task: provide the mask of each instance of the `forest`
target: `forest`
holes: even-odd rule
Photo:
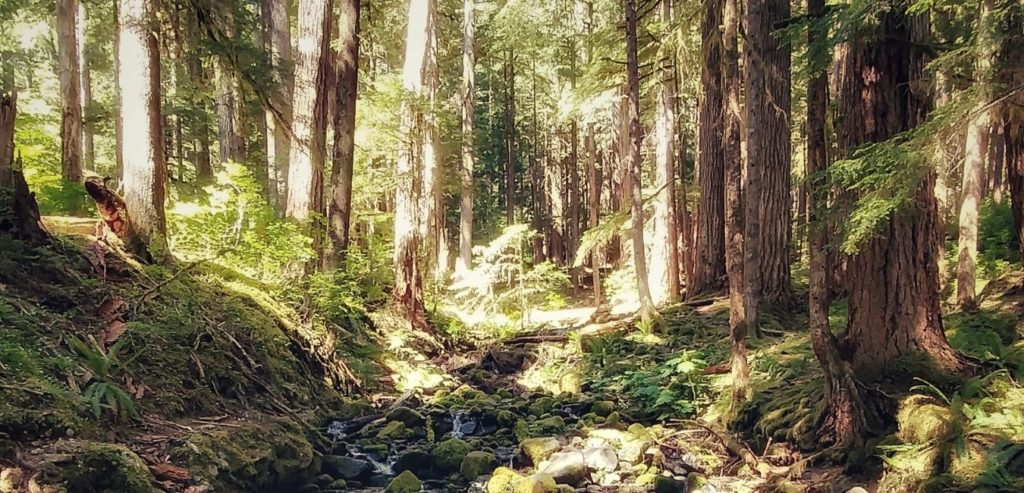
[[[474,493],[905,493],[1024,492],[1024,0],[0,0],[0,493],[300,492]]]

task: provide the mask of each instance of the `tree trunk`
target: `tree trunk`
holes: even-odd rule
[[[80,62],[78,51],[77,30],[78,0],[57,0],[57,40],[61,103],[62,178],[67,181],[82,182],[83,178],[82,112]]]
[[[643,136],[640,122],[639,81],[639,66],[637,56],[637,31],[636,4],[635,0],[625,0],[625,17],[628,97],[629,105],[629,132],[632,144],[628,161],[628,170],[630,177],[631,214],[633,255],[640,305],[641,319],[646,323],[651,323],[657,315],[654,306],[649,286],[643,232],[644,217],[641,181],[641,155]]]
[[[418,252],[421,240],[417,224],[419,198],[422,192],[421,155],[423,123],[422,111],[416,100],[424,94],[426,60],[429,47],[430,20],[433,16],[434,0],[410,0],[403,72],[403,88],[408,97],[403,98],[400,109],[400,140],[397,171],[398,185],[395,192],[394,253],[395,286],[393,296],[396,302],[406,310],[406,315],[414,326],[423,327],[426,323],[423,301],[423,279],[419,269]]]
[[[827,73],[822,69],[821,73],[812,73],[807,85],[807,153],[806,174],[809,179],[807,184],[809,279],[809,321],[813,351],[825,374],[825,404],[818,426],[819,432],[827,441],[845,449],[859,446],[868,431],[864,403],[850,367],[840,356],[838,343],[829,326],[830,287],[827,249],[829,243],[827,213],[829,188],[822,174],[828,167],[828,151],[826,138]],[[820,19],[824,12],[825,0],[808,0],[808,14],[813,19]],[[808,43],[811,47],[825,40],[825,33],[812,23],[808,32]]]
[[[116,112],[115,121],[115,177],[119,182],[123,180],[124,160],[123,145],[124,141],[123,134],[123,122],[121,117],[122,97],[121,98],[122,90],[120,84],[120,66],[118,60],[120,60],[120,37],[121,33],[120,28],[115,30],[113,53],[113,57],[114,61],[113,65],[114,78],[115,108]],[[121,19],[120,8],[119,4],[120,0],[113,1],[114,16],[118,26],[120,26]]]
[[[751,398],[746,341],[748,331],[746,315],[744,272],[744,248],[746,241],[744,234],[744,203],[743,184],[743,165],[740,150],[742,136],[741,77],[739,70],[738,30],[740,21],[739,0],[724,0],[723,17],[723,79],[724,105],[722,114],[724,118],[723,148],[724,152],[726,205],[725,210],[725,234],[726,266],[729,289],[731,357],[731,373],[733,385],[732,410],[737,413],[742,405]]]
[[[930,357],[938,368],[956,372],[967,369],[966,363],[949,345],[944,334],[939,304],[937,207],[934,192],[934,173],[928,173],[903,208],[891,215],[876,236],[864,241],[848,260],[849,314],[847,332],[840,354],[847,355],[856,377],[865,382],[875,381],[894,365],[900,356],[920,352]],[[927,17],[906,15],[905,6],[886,12],[880,20],[881,33],[853,43],[843,68],[842,123],[839,133],[839,146],[843,152],[863,144],[884,141],[921,123],[928,110],[928,95],[921,90],[925,56],[920,44],[926,40],[928,26]]]
[[[697,184],[700,194],[696,209],[692,270],[688,277],[687,297],[691,298],[710,291],[716,291],[721,288],[725,270],[724,193],[725,168],[722,142],[722,113],[723,103],[721,67],[722,59],[722,44],[719,29],[722,18],[722,4],[717,1],[707,1],[701,26],[702,43],[701,47],[702,57],[701,75],[703,94],[699,110],[699,143]]]
[[[459,238],[459,255],[456,267],[456,272],[465,272],[472,268],[473,217],[474,173],[475,71],[474,0],[463,0],[463,70],[461,99],[462,105],[462,120],[461,124],[462,138],[460,178],[460,215]]]
[[[425,99],[429,107],[424,113],[423,144],[423,194],[421,198],[421,235],[425,239],[428,263],[434,267],[433,271],[436,278],[443,277],[448,271],[445,221],[442,206],[444,175],[441,165],[441,143],[438,119],[437,97],[440,84],[440,76],[437,58],[437,28],[436,13],[432,8],[428,22],[428,43],[425,62]]]
[[[12,81],[4,81],[0,86],[0,187],[9,188],[13,186],[14,150],[14,139],[17,108],[17,94],[14,90]]]
[[[292,64],[290,21],[288,11],[289,2],[282,0],[261,0],[261,9],[265,33],[265,39],[273,73],[272,77],[277,89],[272,94],[271,103],[277,108],[265,111],[267,133],[266,142],[266,149],[268,184],[268,195],[272,206],[279,209],[284,201],[290,155],[290,138],[287,127],[291,124]]]
[[[292,126],[293,140],[291,144],[286,211],[286,217],[302,222],[309,221],[311,212],[318,213],[322,202],[322,182],[325,150],[321,136],[325,132],[326,105],[318,105],[318,101],[326,102],[326,72],[323,61],[328,55],[324,48],[331,3],[317,0],[303,0],[299,2],[296,45],[297,49],[294,72],[294,90],[292,96],[293,119]]]
[[[658,304],[679,300],[678,234],[675,207],[675,118],[675,74],[671,49],[665,49],[661,56],[659,71],[661,77],[656,104],[655,127],[656,141],[655,145],[656,151],[655,185],[658,190],[654,205],[652,245],[650,271],[653,303]],[[668,0],[661,0],[661,21],[667,25],[672,24],[672,3]]]
[[[14,156],[14,139],[17,108],[17,93],[13,91],[13,80],[0,81],[0,188],[6,189],[0,195],[5,200],[0,205],[0,233],[25,242],[28,246],[40,246],[48,240],[48,234],[41,228],[39,208],[34,195],[29,189],[21,169],[20,162],[16,164]]]
[[[972,117],[968,124],[965,144],[959,222],[957,285],[957,303],[962,310],[971,311],[977,309],[976,294],[976,269],[978,249],[978,222],[981,203],[984,194],[982,188],[987,178],[986,167],[986,159],[989,146],[989,134],[992,119],[988,107],[991,99],[987,88],[991,81],[991,61],[994,56],[997,40],[993,40],[990,25],[993,6],[992,0],[981,1],[977,29],[978,36],[977,57],[975,63],[975,79],[979,82],[982,92]]]
[[[86,51],[87,13],[85,4],[79,2],[76,21],[77,31],[76,39],[78,44],[77,49],[79,62],[81,115],[83,120],[82,127],[83,169],[90,170],[95,170],[95,149],[93,136],[94,134],[93,125],[91,121],[92,89],[91,72]]]
[[[1017,235],[1021,258],[1024,259],[1024,94],[1020,92],[1004,103],[1003,130],[1006,176]],[[1008,13],[1006,22],[1008,26],[1007,33],[1013,33],[1004,38],[1000,56],[1001,68],[999,76],[1005,87],[1019,87],[1024,85],[1024,50],[1019,49],[1024,40],[1024,10],[1010,8]]]
[[[343,265],[346,252],[349,247],[352,204],[352,187],[355,144],[354,139],[358,81],[359,55],[359,22],[360,0],[340,0],[339,31],[339,52],[337,72],[337,85],[335,96],[334,131],[331,202],[329,208],[330,236],[333,252],[333,266],[337,268]]]
[[[119,32],[118,85],[121,89],[121,114],[123,141],[131,144],[122,146],[125,166],[123,181],[124,196],[128,218],[128,231],[126,245],[130,251],[146,259],[152,259],[152,255],[166,256],[166,227],[164,209],[166,173],[163,148],[160,88],[160,64],[157,39],[159,25],[156,21],[155,8],[151,0],[119,0]]]
[[[791,210],[791,132],[790,46],[787,41],[779,40],[775,33],[776,25],[790,17],[790,0],[746,0],[745,83],[747,137],[746,141],[747,169],[744,183],[747,196],[745,215],[745,274],[748,285],[747,305],[756,311],[747,310],[746,317],[751,324],[757,324],[759,305],[788,303],[791,298],[789,252]]]
[[[516,187],[515,178],[517,161],[516,150],[515,107],[515,78],[514,55],[513,50],[508,49],[505,68],[505,79],[507,92],[505,129],[506,147],[506,185],[505,194],[506,224],[511,225],[515,223],[515,203]]]
[[[588,183],[588,229],[595,229],[599,224],[601,205],[601,192],[602,188],[601,171],[598,167],[596,152],[596,131],[593,123],[588,123],[585,141],[587,179]],[[599,307],[604,303],[600,269],[603,263],[600,245],[596,245],[592,248],[590,256],[592,275],[594,306]]]

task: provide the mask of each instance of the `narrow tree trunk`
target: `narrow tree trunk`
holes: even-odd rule
[[[828,152],[826,137],[827,76],[823,69],[821,73],[812,73],[807,90],[807,185],[809,278],[809,321],[813,351],[824,372],[826,381],[824,406],[818,426],[819,432],[826,440],[844,449],[858,446],[864,438],[868,428],[861,392],[854,379],[851,368],[840,356],[838,343],[829,326],[830,287],[827,249],[829,244],[827,215],[828,185],[822,174],[828,167]],[[818,21],[824,13],[825,0],[808,0],[808,15]],[[813,23],[808,30],[808,43],[811,47],[825,40],[824,31]]]
[[[62,178],[67,181],[82,182],[83,178],[83,142],[80,62],[78,48],[76,20],[78,15],[78,0],[57,0],[57,40],[59,73],[62,111],[61,115],[62,167]]]
[[[429,22],[434,9],[434,0],[410,0],[403,72],[403,88],[409,97],[403,98],[400,109],[400,140],[397,171],[398,184],[395,194],[394,236],[395,240],[394,255],[395,285],[393,296],[396,302],[406,310],[406,314],[414,326],[424,327],[426,322],[423,301],[423,279],[419,269],[418,252],[421,240],[417,225],[419,196],[422,192],[422,178],[420,166],[423,122],[423,115],[415,100],[423,95],[427,54],[429,47]]]
[[[119,27],[115,31],[113,53],[113,57],[114,61],[113,65],[114,78],[115,108],[116,112],[115,121],[115,177],[119,182],[123,181],[124,159],[123,147],[124,141],[123,134],[122,107],[122,89],[120,85],[120,65],[118,61],[120,58],[120,39],[121,31]],[[113,8],[115,20],[118,26],[121,26],[120,0],[113,1]]]
[[[151,0],[119,0],[119,33],[118,84],[121,89],[121,120],[123,124],[123,140],[131,145],[122,145],[125,166],[123,184],[129,231],[125,241],[129,250],[145,258],[151,258],[151,254],[166,255],[166,228],[164,210],[166,173],[163,148],[160,90],[160,64],[156,34],[159,26],[155,18],[155,10]]]
[[[336,269],[344,264],[345,255],[349,247],[352,204],[352,185],[355,144],[354,139],[358,81],[359,55],[359,27],[360,0],[340,0],[339,29],[339,43],[337,75],[337,85],[335,95],[334,133],[331,198],[328,214],[330,225],[329,233],[333,251],[333,265]]]
[[[80,99],[82,108],[81,113],[83,121],[82,128],[83,168],[90,171],[95,169],[95,149],[93,136],[94,134],[93,125],[91,121],[92,89],[91,72],[86,51],[87,11],[84,3],[79,3],[76,22],[77,30],[76,38],[80,72],[80,88],[81,94]]]
[[[596,131],[593,123],[588,123],[587,132],[585,139],[586,167],[588,186],[588,229],[595,229],[599,224],[601,205],[600,201],[602,188],[601,171],[598,167],[596,152]],[[594,303],[595,307],[599,307],[604,303],[600,269],[603,263],[602,254],[600,246],[596,244],[591,251],[591,265]]]
[[[789,247],[791,208],[791,138],[790,129],[791,101],[790,78],[790,46],[775,35],[776,24],[790,17],[790,0],[746,1],[745,81],[747,137],[746,141],[747,167],[744,185],[747,196],[745,215],[745,275],[748,286],[748,310],[746,316],[749,323],[757,325],[759,305],[787,303],[790,297]]]
[[[701,76],[703,98],[699,106],[698,165],[697,186],[701,193],[696,208],[692,269],[688,276],[687,297],[692,298],[706,292],[720,290],[725,273],[724,191],[725,169],[722,140],[723,95],[722,90],[722,43],[719,29],[722,19],[722,3],[717,1],[706,1],[701,27],[702,42],[701,47],[702,57]]]
[[[533,213],[532,218],[532,226],[535,233],[533,237],[533,263],[538,264],[545,260],[545,240],[550,238],[550,226],[548,205],[545,192],[544,147],[541,143],[538,132],[537,95],[537,84],[536,61],[532,65],[531,82],[532,90],[531,105],[532,103],[531,148],[531,189]]]
[[[626,47],[630,137],[632,142],[628,168],[630,176],[631,215],[633,255],[640,303],[640,318],[646,323],[651,323],[657,315],[654,306],[648,280],[645,249],[643,235],[644,214],[641,181],[641,152],[643,137],[640,121],[639,82],[639,66],[637,56],[637,24],[635,0],[626,0],[625,11]]]
[[[650,277],[652,281],[652,296],[655,304],[678,300],[679,294],[679,275],[675,187],[675,108],[674,104],[675,92],[674,69],[671,50],[667,49],[662,54],[659,70],[661,79],[656,104],[655,128],[656,140],[656,154],[655,185],[658,190],[653,217],[654,229],[652,244]],[[672,21],[672,3],[668,0],[661,0],[661,21],[669,26]]]
[[[437,97],[440,84],[440,77],[437,59],[438,54],[436,13],[432,9],[428,23],[428,44],[425,65],[425,98],[429,107],[424,114],[423,145],[423,195],[421,199],[421,236],[425,238],[428,263],[433,266],[433,272],[436,278],[444,277],[448,270],[446,235],[446,227],[442,209],[444,170],[441,166],[441,145],[439,125],[437,116],[439,111]]]
[[[724,123],[723,145],[725,166],[725,190],[726,194],[725,223],[726,266],[729,289],[731,357],[731,372],[733,387],[733,411],[738,412],[742,405],[751,398],[746,341],[748,330],[746,315],[744,272],[744,249],[746,242],[744,235],[744,200],[750,200],[743,193],[743,164],[740,150],[742,135],[741,78],[739,70],[738,30],[740,21],[739,0],[724,0],[723,17],[723,81],[724,103],[723,111]]]
[[[459,238],[459,256],[455,271],[462,272],[470,270],[472,266],[474,170],[475,73],[474,0],[463,0],[463,70],[461,99],[462,105],[462,140],[460,178],[460,215]]]
[[[996,40],[993,40],[990,25],[993,5],[991,0],[981,1],[981,6],[977,22],[978,48],[975,66],[975,78],[982,88],[982,95],[975,109],[975,113],[968,124],[965,144],[959,222],[957,285],[957,303],[962,310],[969,311],[977,309],[976,294],[976,269],[978,249],[978,221],[983,193],[982,189],[987,176],[985,163],[989,146],[989,133],[992,121],[988,107],[990,103],[987,87],[991,82],[991,61],[995,54]]]
[[[506,147],[506,199],[505,204],[507,225],[515,224],[515,203],[516,187],[515,178],[517,162],[516,147],[515,110],[515,78],[514,53],[510,48],[507,53],[506,66],[506,84],[507,92],[505,129]]]
[[[944,334],[939,306],[937,205],[934,193],[934,174],[928,173],[903,209],[892,214],[876,236],[864,241],[848,260],[849,314],[846,336],[841,353],[846,355],[858,379],[868,382],[877,380],[904,355],[915,353],[927,355],[937,367],[956,372],[966,370],[967,364],[949,345]],[[840,149],[845,151],[859,145],[886,140],[921,123],[928,110],[928,95],[921,90],[925,56],[921,46],[928,34],[927,17],[907,15],[902,6],[882,14],[879,34],[853,43],[843,68],[842,125],[839,134]]]
[[[17,95],[13,87],[13,81],[4,81],[0,86],[0,187],[11,188],[13,185],[14,157],[15,159],[14,144],[15,124],[17,109]]]
[[[265,115],[267,132],[266,145],[268,188],[267,192],[272,206],[280,209],[285,194],[290,154],[290,137],[286,127],[291,124],[292,63],[290,21],[288,11],[288,2],[284,0],[261,0],[261,9],[265,33],[265,39],[273,72],[272,77],[276,87],[270,102],[275,106],[266,110]]]

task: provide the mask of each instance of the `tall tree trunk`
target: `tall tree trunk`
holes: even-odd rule
[[[537,84],[536,61],[532,65],[531,79],[532,93],[531,102],[532,108],[531,141],[531,191],[533,212],[532,217],[532,227],[535,232],[532,243],[533,248],[533,263],[538,264],[545,260],[545,239],[550,239],[550,223],[548,219],[549,213],[545,194],[544,147],[541,143],[538,132],[537,93]]]
[[[82,129],[83,167],[87,170],[95,170],[95,149],[93,136],[94,132],[93,125],[91,121],[92,90],[91,71],[89,65],[89,60],[86,50],[87,26],[87,12],[85,4],[80,2],[78,6],[76,23],[77,31],[76,36],[79,68],[81,113],[83,122]]]
[[[359,55],[359,27],[360,0],[340,0],[339,29],[339,45],[337,75],[337,85],[335,97],[334,132],[331,198],[328,214],[330,225],[329,233],[333,251],[333,267],[343,266],[345,255],[350,243],[350,231],[352,204],[352,185],[355,144],[354,139],[358,81]]]
[[[640,305],[641,319],[646,323],[651,323],[657,315],[654,306],[648,280],[646,257],[643,235],[644,214],[641,181],[641,153],[643,137],[640,121],[639,82],[639,66],[637,56],[637,31],[636,4],[635,0],[626,0],[625,6],[626,47],[629,112],[629,132],[632,144],[629,160],[631,214],[633,255]]]
[[[849,314],[846,336],[841,353],[846,355],[858,379],[870,382],[879,378],[896,363],[898,357],[913,353],[925,353],[938,367],[951,371],[964,371],[967,364],[949,345],[944,334],[939,304],[937,207],[934,192],[934,173],[928,173],[903,208],[890,216],[877,235],[863,242],[848,260]],[[905,2],[897,2],[892,9],[881,15],[878,36],[864,37],[852,43],[843,69],[842,124],[839,133],[839,147],[844,151],[863,144],[884,141],[921,123],[928,111],[928,95],[921,90],[925,56],[921,47],[928,34],[927,17],[907,15]]]
[[[15,151],[14,146],[15,124],[17,109],[17,94],[14,90],[13,81],[1,81],[0,86],[0,187],[12,188],[14,184],[13,178]]]
[[[113,51],[115,107],[116,112],[115,123],[115,177],[119,182],[123,182],[124,160],[123,144],[124,144],[123,132],[122,109],[122,89],[120,85],[120,44],[121,29],[119,28],[115,30],[115,35]],[[121,26],[120,0],[113,1],[113,8],[115,20],[118,26]]]
[[[395,192],[394,249],[395,286],[393,296],[396,302],[406,310],[406,314],[414,326],[425,326],[426,321],[423,300],[423,279],[419,269],[418,252],[421,240],[417,224],[419,196],[422,192],[421,155],[423,123],[422,110],[415,101],[424,94],[425,72],[429,48],[430,24],[435,4],[433,0],[410,0],[403,72],[403,88],[407,95],[402,101],[400,109],[400,140],[397,171],[398,185]]]
[[[720,1],[705,1],[705,8],[701,26],[702,41],[701,46],[702,57],[701,76],[703,98],[699,106],[698,165],[697,184],[700,194],[696,209],[692,270],[688,276],[687,296],[692,298],[706,292],[720,289],[725,275],[724,186],[725,177],[724,150],[721,142],[723,97],[722,90],[722,42],[719,27],[722,21],[722,5]]]
[[[166,227],[164,209],[166,173],[163,148],[160,88],[160,64],[157,40],[158,25],[152,0],[119,0],[119,19],[118,84],[121,89],[121,119],[123,123],[123,140],[132,144],[122,145],[125,166],[123,184],[129,231],[125,241],[129,250],[145,258],[151,258],[151,254],[166,256]]]
[[[744,248],[747,240],[744,236],[744,201],[751,198],[743,194],[743,164],[740,150],[742,137],[741,77],[739,69],[738,31],[740,21],[739,0],[724,0],[723,17],[723,81],[724,103],[723,111],[724,123],[723,145],[725,166],[725,189],[726,195],[725,218],[725,233],[726,265],[729,288],[731,359],[731,373],[733,384],[733,410],[737,413],[742,404],[751,398],[746,341],[748,330],[746,315],[744,272]]]
[[[76,22],[78,11],[78,0],[57,0],[57,40],[59,73],[62,111],[61,115],[62,167],[62,178],[67,181],[82,182],[83,178],[83,159],[81,85]]]
[[[326,73],[324,59],[330,56],[324,48],[331,7],[331,1],[303,0],[299,2],[296,45],[297,49],[294,72],[294,89],[292,97],[293,118],[292,127],[293,140],[291,144],[286,211],[286,217],[302,222],[308,221],[311,213],[319,212],[322,201],[322,185],[325,148],[322,136],[326,128],[326,105],[317,102],[326,103]]]
[[[588,200],[588,229],[595,229],[599,224],[601,205],[601,192],[602,188],[601,171],[597,165],[596,144],[596,132],[594,123],[588,123],[585,141]],[[595,307],[600,307],[604,303],[600,269],[603,263],[602,253],[599,245],[595,245],[592,249],[590,254],[594,303]]]
[[[272,77],[277,90],[272,93],[271,102],[276,108],[266,110],[265,115],[267,132],[266,141],[266,149],[268,184],[268,195],[273,206],[280,209],[286,193],[291,142],[287,127],[291,124],[292,64],[292,55],[290,22],[288,10],[289,2],[285,0],[261,0],[261,11],[264,25],[266,46],[268,51],[273,72]]]
[[[506,147],[506,198],[505,202],[506,216],[506,224],[511,225],[515,223],[516,170],[517,162],[515,118],[515,78],[514,53],[510,48],[507,52],[505,75],[507,92],[505,129]]]
[[[1019,92],[1003,104],[1003,130],[1006,176],[1021,258],[1024,259],[1024,94]],[[1004,38],[1000,53],[1000,67],[999,78],[1005,87],[1021,87],[1024,83],[1024,50],[1019,49],[1024,40],[1024,9],[1009,8],[1006,22],[1008,35]]]
[[[977,308],[976,297],[976,269],[978,249],[978,220],[983,194],[983,185],[987,178],[985,168],[987,154],[989,147],[989,134],[992,119],[988,108],[991,99],[987,88],[991,81],[991,61],[995,54],[998,40],[992,39],[991,19],[994,0],[985,0],[981,2],[977,23],[977,55],[975,65],[975,80],[979,81],[982,92],[973,116],[968,124],[965,144],[959,222],[957,285],[957,303],[962,310],[970,311]]]
[[[442,208],[444,173],[442,165],[440,132],[437,116],[439,111],[437,97],[440,84],[440,76],[437,58],[438,54],[438,37],[436,13],[432,8],[428,22],[428,44],[425,65],[425,98],[429,105],[424,115],[423,144],[423,195],[421,199],[421,210],[423,214],[421,225],[422,234],[426,241],[428,263],[434,267],[434,276],[441,278],[448,272],[448,258],[446,239],[446,226]]]
[[[864,403],[850,367],[840,356],[838,343],[829,326],[830,287],[827,249],[829,244],[827,211],[829,192],[827,182],[822,175],[829,165],[826,139],[827,74],[823,68],[820,73],[812,73],[807,86],[807,163],[806,173],[809,180],[807,185],[809,278],[809,321],[813,351],[824,372],[826,381],[824,406],[819,422],[819,433],[841,448],[851,448],[859,445],[868,431]],[[808,33],[808,44],[812,48],[825,40],[825,32],[819,25],[811,23]],[[826,0],[807,0],[808,14],[814,21],[822,18]]]
[[[461,102],[462,106],[462,120],[461,124],[462,138],[460,178],[460,215],[459,238],[459,256],[455,271],[462,272],[472,269],[472,250],[473,234],[474,156],[475,86],[475,63],[474,0],[463,0],[463,68]]]
[[[655,304],[678,300],[679,292],[678,234],[675,207],[675,130],[675,74],[671,48],[662,53],[659,70],[661,79],[656,104],[655,128],[656,140],[656,154],[655,185],[658,190],[654,206],[654,233],[652,241],[651,264],[650,274],[652,285],[652,296]],[[669,26],[672,21],[672,2],[668,0],[661,0],[661,21]]]
[[[744,184],[747,197],[745,215],[745,275],[748,286],[748,310],[746,316],[749,323],[756,324],[758,319],[757,307],[762,304],[788,303],[790,299],[789,247],[791,211],[791,135],[790,131],[791,97],[790,45],[775,34],[776,25],[790,17],[790,0],[746,0],[745,84],[747,132],[746,136],[747,170]]]

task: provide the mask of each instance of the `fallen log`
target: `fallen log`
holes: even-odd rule
[[[104,179],[97,177],[89,177],[85,183],[86,191],[95,202],[101,217],[110,231],[123,240],[127,232],[127,218],[125,202],[119,195],[108,187]]]

